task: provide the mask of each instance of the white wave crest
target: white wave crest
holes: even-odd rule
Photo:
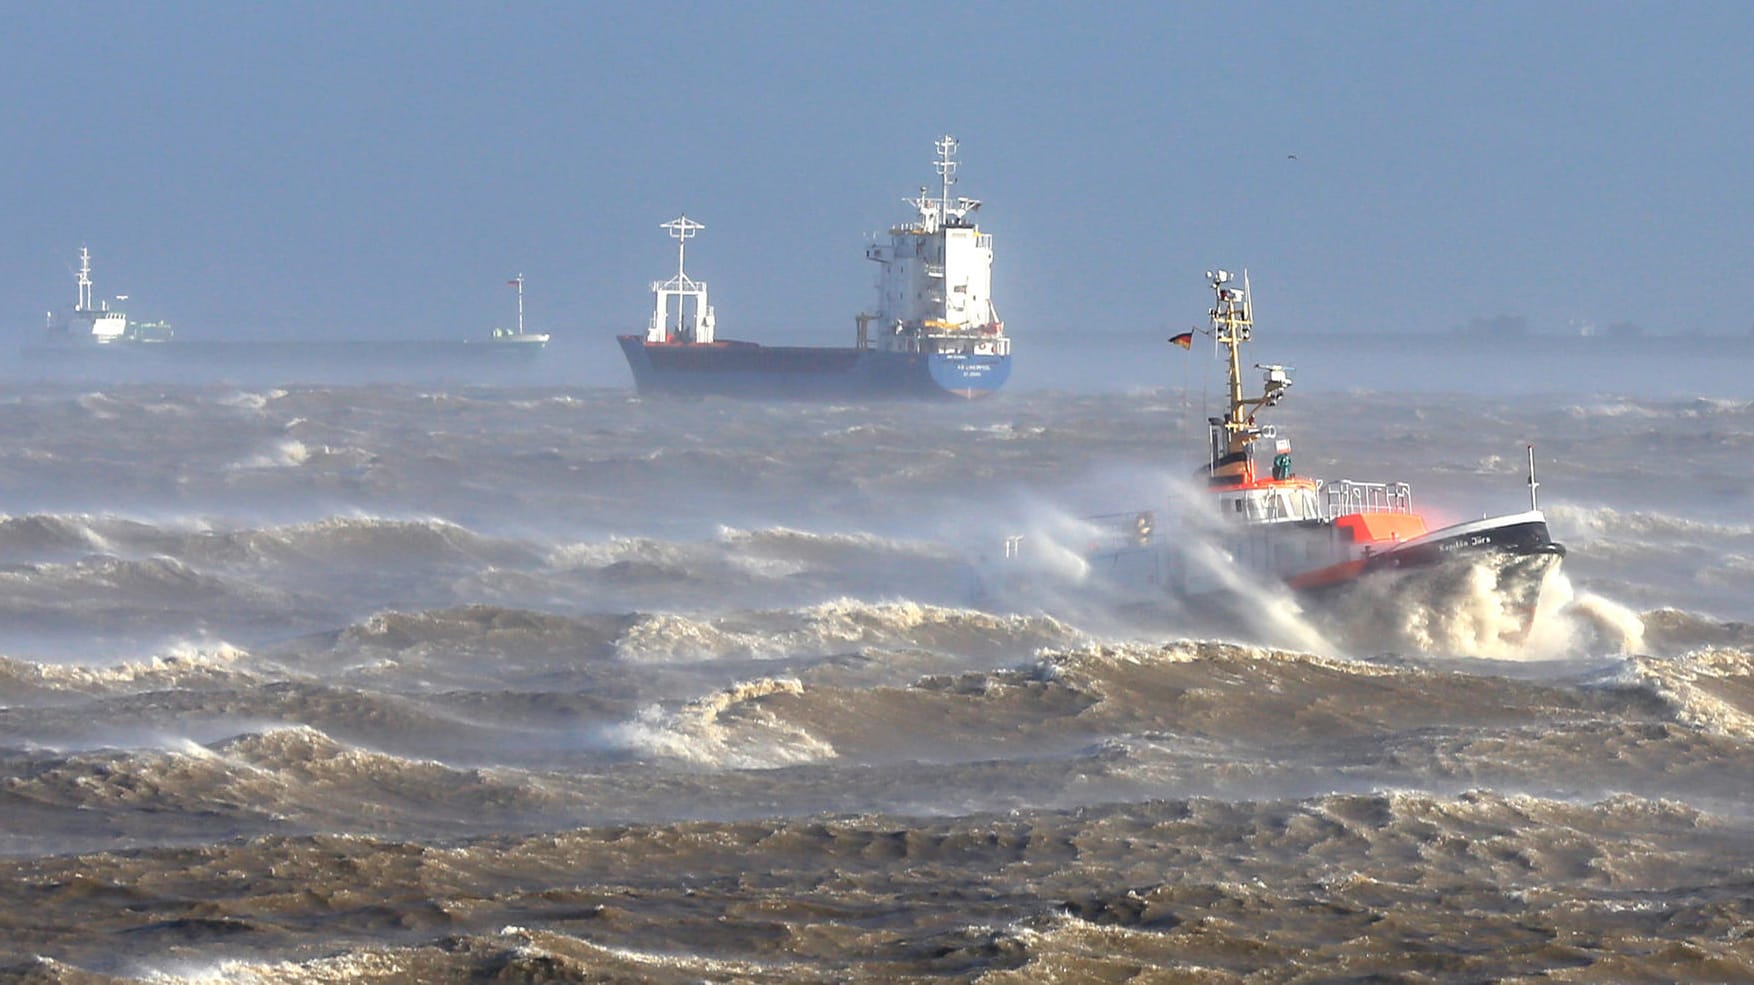
[[[287,397],[287,390],[277,388],[259,392],[240,390],[222,395],[214,400],[219,405],[249,411],[263,411],[269,402]]]
[[[227,959],[204,961],[174,961],[136,969],[131,973],[150,985],[307,985],[400,979],[411,973],[407,961],[394,950],[371,950],[319,958],[304,962]]]
[[[1206,661],[1217,663],[1248,661],[1276,661],[1303,664],[1361,677],[1385,677],[1409,673],[1406,668],[1307,651],[1213,640],[1184,639],[1161,644],[1137,642],[1093,643],[1078,648],[1047,652],[1040,657],[1036,673],[1044,680],[1058,680],[1078,675],[1101,679],[1114,667],[1196,663]]]
[[[1010,648],[1069,643],[1083,638],[1078,630],[1048,615],[999,614],[906,601],[871,603],[842,597],[799,610],[780,610],[711,618],[665,613],[642,615],[615,641],[618,658],[631,662],[690,662],[721,659],[767,659],[825,655],[851,648],[900,645],[915,647],[938,645],[948,650]]]
[[[761,655],[779,656],[778,649],[766,635],[760,632],[720,628],[712,622],[675,614],[652,614],[641,617],[616,640],[615,648],[618,659],[630,662],[691,662],[727,658],[753,659]]]
[[[179,641],[147,659],[103,666],[52,664],[0,658],[0,682],[11,680],[54,690],[92,691],[185,688],[234,680],[250,655],[248,651],[222,641]]]
[[[311,457],[310,449],[300,439],[288,438],[280,441],[267,451],[242,459],[228,466],[228,470],[239,471],[297,467],[309,461]]]
[[[805,729],[777,718],[763,704],[762,699],[777,695],[803,695],[803,684],[795,679],[764,678],[739,684],[693,701],[671,714],[654,705],[614,732],[624,745],[651,755],[715,767],[742,769],[767,769],[833,759],[837,754],[831,744],[811,736]]]
[[[1571,418],[1582,420],[1604,418],[1630,418],[1639,419],[1665,416],[1663,412],[1650,406],[1627,400],[1607,400],[1594,403],[1568,405],[1562,411]]]
[[[601,568],[615,563],[628,561],[683,566],[694,560],[695,552],[675,543],[646,537],[613,537],[604,541],[571,543],[555,547],[548,553],[547,562],[553,567],[564,570],[588,568]]]
[[[1692,542],[1719,544],[1728,539],[1754,537],[1754,524],[1701,520],[1642,510],[1622,511],[1606,506],[1589,507],[1577,504],[1560,504],[1546,507],[1544,511],[1556,527],[1565,530],[1567,541],[1621,540],[1631,538],[1664,542],[1682,539]]]
[[[1677,721],[1713,733],[1740,739],[1754,739],[1754,654],[1744,650],[1714,647],[1693,651],[1676,658],[1640,656],[1629,662],[1626,673],[1636,682],[1649,687],[1673,708]]]
[[[12,552],[52,550],[78,550],[115,553],[110,541],[100,532],[98,519],[88,514],[37,514],[14,516],[0,514],[0,545]]]

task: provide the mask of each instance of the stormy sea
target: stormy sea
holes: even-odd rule
[[[1112,599],[1080,569],[1084,516],[1151,508],[1166,531],[1201,455],[1214,394],[1166,373],[1162,385],[1015,390],[972,405],[642,399],[625,384],[0,382],[0,981],[45,982],[1721,982],[1754,980],[1754,467],[1754,402],[1721,393],[1598,391],[1584,378],[1429,392],[1391,380],[1303,392],[1274,412],[1305,475],[1411,482],[1417,506],[1438,521],[1527,508],[1526,446],[1536,447],[1540,504],[1568,554],[1525,638],[1500,634],[1501,609],[1464,579],[1443,593],[1385,590],[1364,619],[1332,620],[1264,587],[1226,615]],[[1017,537],[1058,559],[1051,590],[1008,599],[983,590],[983,575]]]

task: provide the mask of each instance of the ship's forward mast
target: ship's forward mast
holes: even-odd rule
[[[521,272],[507,282],[507,286],[513,286],[516,290],[516,328],[514,333],[508,333],[496,327],[493,331],[493,335],[496,339],[505,337],[509,334],[520,339],[525,336],[524,288],[525,284],[525,278]]]
[[[715,319],[712,307],[708,303],[707,284],[689,278],[685,272],[685,253],[687,240],[694,237],[705,226],[683,215],[661,225],[678,244],[678,273],[668,281],[652,283],[656,306],[645,337],[648,343],[684,342],[711,343],[715,337]],[[670,315],[670,302],[673,297],[676,303],[673,325]]]
[[[91,267],[89,249],[82,246],[80,252],[80,259],[81,263],[77,278],[78,297],[74,311],[83,312],[95,310],[93,300],[93,290],[94,286],[91,276]]]
[[[1211,336],[1226,352],[1228,388],[1228,410],[1224,417],[1210,419],[1211,439],[1210,473],[1214,482],[1252,483],[1256,478],[1252,457],[1254,443],[1264,438],[1277,438],[1272,427],[1255,423],[1260,409],[1278,404],[1291,385],[1290,369],[1285,366],[1256,364],[1263,372],[1263,391],[1257,396],[1245,395],[1242,377],[1241,346],[1252,339],[1252,306],[1246,270],[1239,287],[1232,272],[1221,269],[1207,272],[1208,281],[1215,293],[1214,306],[1210,312]]]

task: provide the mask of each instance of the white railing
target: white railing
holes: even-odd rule
[[[1329,518],[1360,512],[1412,513],[1413,509],[1410,485],[1404,482],[1386,483],[1337,480],[1323,484],[1326,508]]]
[[[961,332],[954,334],[934,333],[923,337],[927,344],[915,351],[926,351],[942,353],[954,353],[958,352],[982,355],[1008,355],[1011,351],[1011,340],[1006,336],[981,334],[973,332]]]

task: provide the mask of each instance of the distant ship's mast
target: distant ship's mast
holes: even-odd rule
[[[90,276],[91,272],[90,258],[88,248],[82,246],[80,255],[81,263],[77,281],[78,289],[78,298],[75,311],[82,312],[94,310],[92,298],[93,283]]]
[[[517,301],[517,335],[521,336],[525,333],[524,316],[524,276],[521,272],[509,283],[516,287]]]
[[[950,188],[958,181],[954,175],[960,164],[954,159],[960,145],[956,137],[947,134],[933,142],[939,154],[934,166],[941,179],[940,197],[936,200],[929,198],[927,187],[921,186],[918,197],[903,200],[915,208],[920,219],[913,229],[916,233],[935,234],[943,226],[965,224],[966,217],[981,206],[979,200],[960,197],[951,199]]]
[[[77,272],[77,298],[75,307],[58,320],[52,311],[48,316],[48,328],[51,333],[99,343],[113,342],[129,337],[130,331],[126,316],[122,311],[110,309],[110,303],[95,301],[90,250],[82,245],[80,252],[80,266]],[[115,295],[115,301],[127,301],[127,295]]]
[[[948,134],[934,142],[940,158],[935,162],[935,167],[941,178],[941,191],[939,217],[947,217],[950,213],[950,205],[949,190],[956,180],[954,176],[958,165],[954,159],[959,143],[955,137]]]

